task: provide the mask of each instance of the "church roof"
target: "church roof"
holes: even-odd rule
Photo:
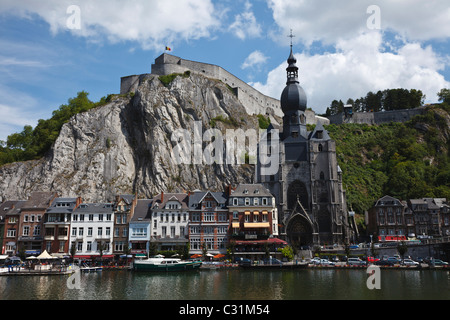
[[[293,54],[291,45],[290,55],[287,61],[288,65],[287,69],[287,79],[286,86],[282,93],[280,101],[282,110],[285,113],[298,110],[305,111],[307,104],[307,100],[306,95],[303,89],[299,84],[298,77],[298,68],[296,65],[296,60]]]
[[[331,140],[331,139],[328,133],[325,129],[320,121],[318,121],[313,131],[310,136],[310,140],[317,140],[326,141]]]

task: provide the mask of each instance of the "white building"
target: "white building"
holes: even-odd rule
[[[103,258],[112,258],[112,242],[114,222],[114,217],[113,204],[106,203],[81,203],[77,209],[73,211],[72,216],[70,236],[70,241],[71,247],[74,245],[76,249],[76,253],[74,258],[89,259],[100,257],[101,253]]]
[[[132,255],[139,257],[148,256],[151,230],[151,206],[153,200],[149,199],[139,199],[135,208],[134,214],[129,223],[129,245]]]
[[[151,241],[157,245],[158,250],[174,250],[178,247],[182,247],[187,244],[189,235],[188,230],[189,217],[188,204],[188,194],[182,193],[165,193],[163,192],[154,198],[151,208],[152,213],[151,214],[152,223],[151,228]]]

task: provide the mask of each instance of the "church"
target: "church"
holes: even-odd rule
[[[290,243],[297,246],[307,246],[323,244],[333,245],[348,242],[351,237],[351,229],[346,204],[345,193],[342,183],[342,172],[337,163],[335,140],[332,140],[320,121],[316,125],[313,131],[308,131],[305,114],[307,107],[307,98],[305,92],[299,83],[297,61],[293,54],[291,45],[290,55],[287,61],[287,81],[280,100],[283,116],[282,127],[278,128],[279,132],[279,141],[277,147],[279,154],[279,167],[276,174],[264,175],[263,165],[259,162],[256,167],[256,182],[264,185],[275,197],[278,206],[280,229],[280,236],[285,238]],[[269,140],[274,127],[270,125],[266,132]]]

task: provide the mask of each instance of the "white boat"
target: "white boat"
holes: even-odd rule
[[[198,269],[202,265],[202,261],[184,261],[180,259],[172,258],[147,258],[149,259],[137,260],[133,261],[133,270],[138,271],[184,271]]]
[[[81,271],[84,272],[96,272],[104,270],[102,266],[92,266],[92,267],[85,264],[83,264],[80,268]]]

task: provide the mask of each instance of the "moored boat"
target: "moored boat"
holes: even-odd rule
[[[202,265],[202,261],[184,261],[180,259],[168,258],[147,258],[149,259],[137,260],[133,261],[133,270],[138,271],[184,271],[198,269]]]

